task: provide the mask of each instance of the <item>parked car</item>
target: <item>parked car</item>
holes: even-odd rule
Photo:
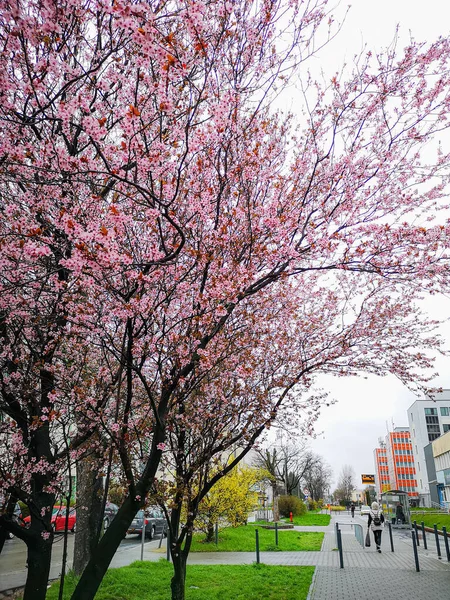
[[[65,530],[66,510],[66,506],[59,505],[54,507],[52,512],[51,523],[52,529],[56,532],[61,532]],[[68,525],[68,529],[74,533],[75,533],[76,529],[76,512],[75,508],[70,508],[69,512]],[[29,516],[22,520],[25,527],[30,527],[31,517]]]
[[[104,530],[106,530],[116,515],[119,509],[119,507],[111,502],[107,502],[105,506],[104,517]]]
[[[55,532],[65,531],[66,511],[66,507],[60,507],[55,512],[55,508],[52,515],[51,524],[52,527]],[[76,511],[73,507],[69,509],[68,524],[68,528],[71,532],[75,533],[76,529]]]
[[[127,531],[128,534],[135,534],[142,535],[142,531],[145,522],[145,537],[151,540],[162,532],[164,536],[167,536],[168,525],[163,513],[159,507],[150,507],[145,510],[139,510]]]
[[[370,508],[368,505],[361,505],[361,516],[369,514],[371,509]]]

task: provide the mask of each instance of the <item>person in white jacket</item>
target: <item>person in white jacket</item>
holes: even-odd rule
[[[373,502],[369,513],[368,520],[368,528],[372,528],[371,529],[373,533],[377,552],[381,553],[381,538],[385,520],[384,515],[377,502]]]

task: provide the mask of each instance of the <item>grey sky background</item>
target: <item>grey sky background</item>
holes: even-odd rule
[[[384,437],[391,426],[407,426],[407,408],[416,400],[416,396],[394,377],[336,378],[324,376],[318,380],[319,386],[329,393],[338,402],[330,407],[324,407],[316,426],[317,438],[310,443],[312,449],[322,455],[334,471],[334,486],[342,466],[348,464],[353,466],[357,479],[358,486],[362,487],[360,474],[374,472],[373,449],[377,446],[379,436]],[[396,25],[400,25],[398,49],[402,48],[409,43],[411,34],[416,41],[432,41],[438,37],[450,35],[450,3],[446,0],[378,0],[372,3],[365,0],[354,0],[341,32],[328,48],[321,52],[318,58],[313,59],[325,73],[332,74],[362,50],[365,43],[371,51],[380,50],[390,44],[395,35]],[[446,319],[450,316],[450,298],[436,297],[424,302],[425,309],[433,318]],[[450,388],[450,358],[437,357],[436,370],[440,375],[431,383],[444,388]],[[446,348],[450,350],[450,323],[446,322],[440,330],[446,341]],[[336,15],[345,13],[346,4],[342,3],[335,11]]]

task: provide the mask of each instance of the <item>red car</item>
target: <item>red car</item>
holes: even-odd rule
[[[51,526],[55,532],[62,532],[65,530],[66,510],[66,506],[54,506],[51,521]],[[69,512],[68,525],[68,530],[75,532],[76,528],[76,511],[74,508],[70,508]],[[29,527],[29,525],[32,517],[28,516],[23,521],[25,527]]]

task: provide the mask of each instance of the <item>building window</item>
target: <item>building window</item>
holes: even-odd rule
[[[430,442],[433,441],[439,437],[440,437],[440,434],[438,433],[429,433],[428,436],[428,438]]]
[[[443,431],[444,433],[448,431],[450,431],[450,424],[443,424]]]
[[[439,424],[432,424],[427,426],[427,431],[430,432],[439,432],[440,430]]]
[[[439,423],[439,418],[436,416],[426,416],[426,423],[429,424],[434,424]]]
[[[440,410],[441,416],[449,416],[449,407],[440,407]]]
[[[424,409],[425,415],[437,415],[437,408],[426,408]]]

